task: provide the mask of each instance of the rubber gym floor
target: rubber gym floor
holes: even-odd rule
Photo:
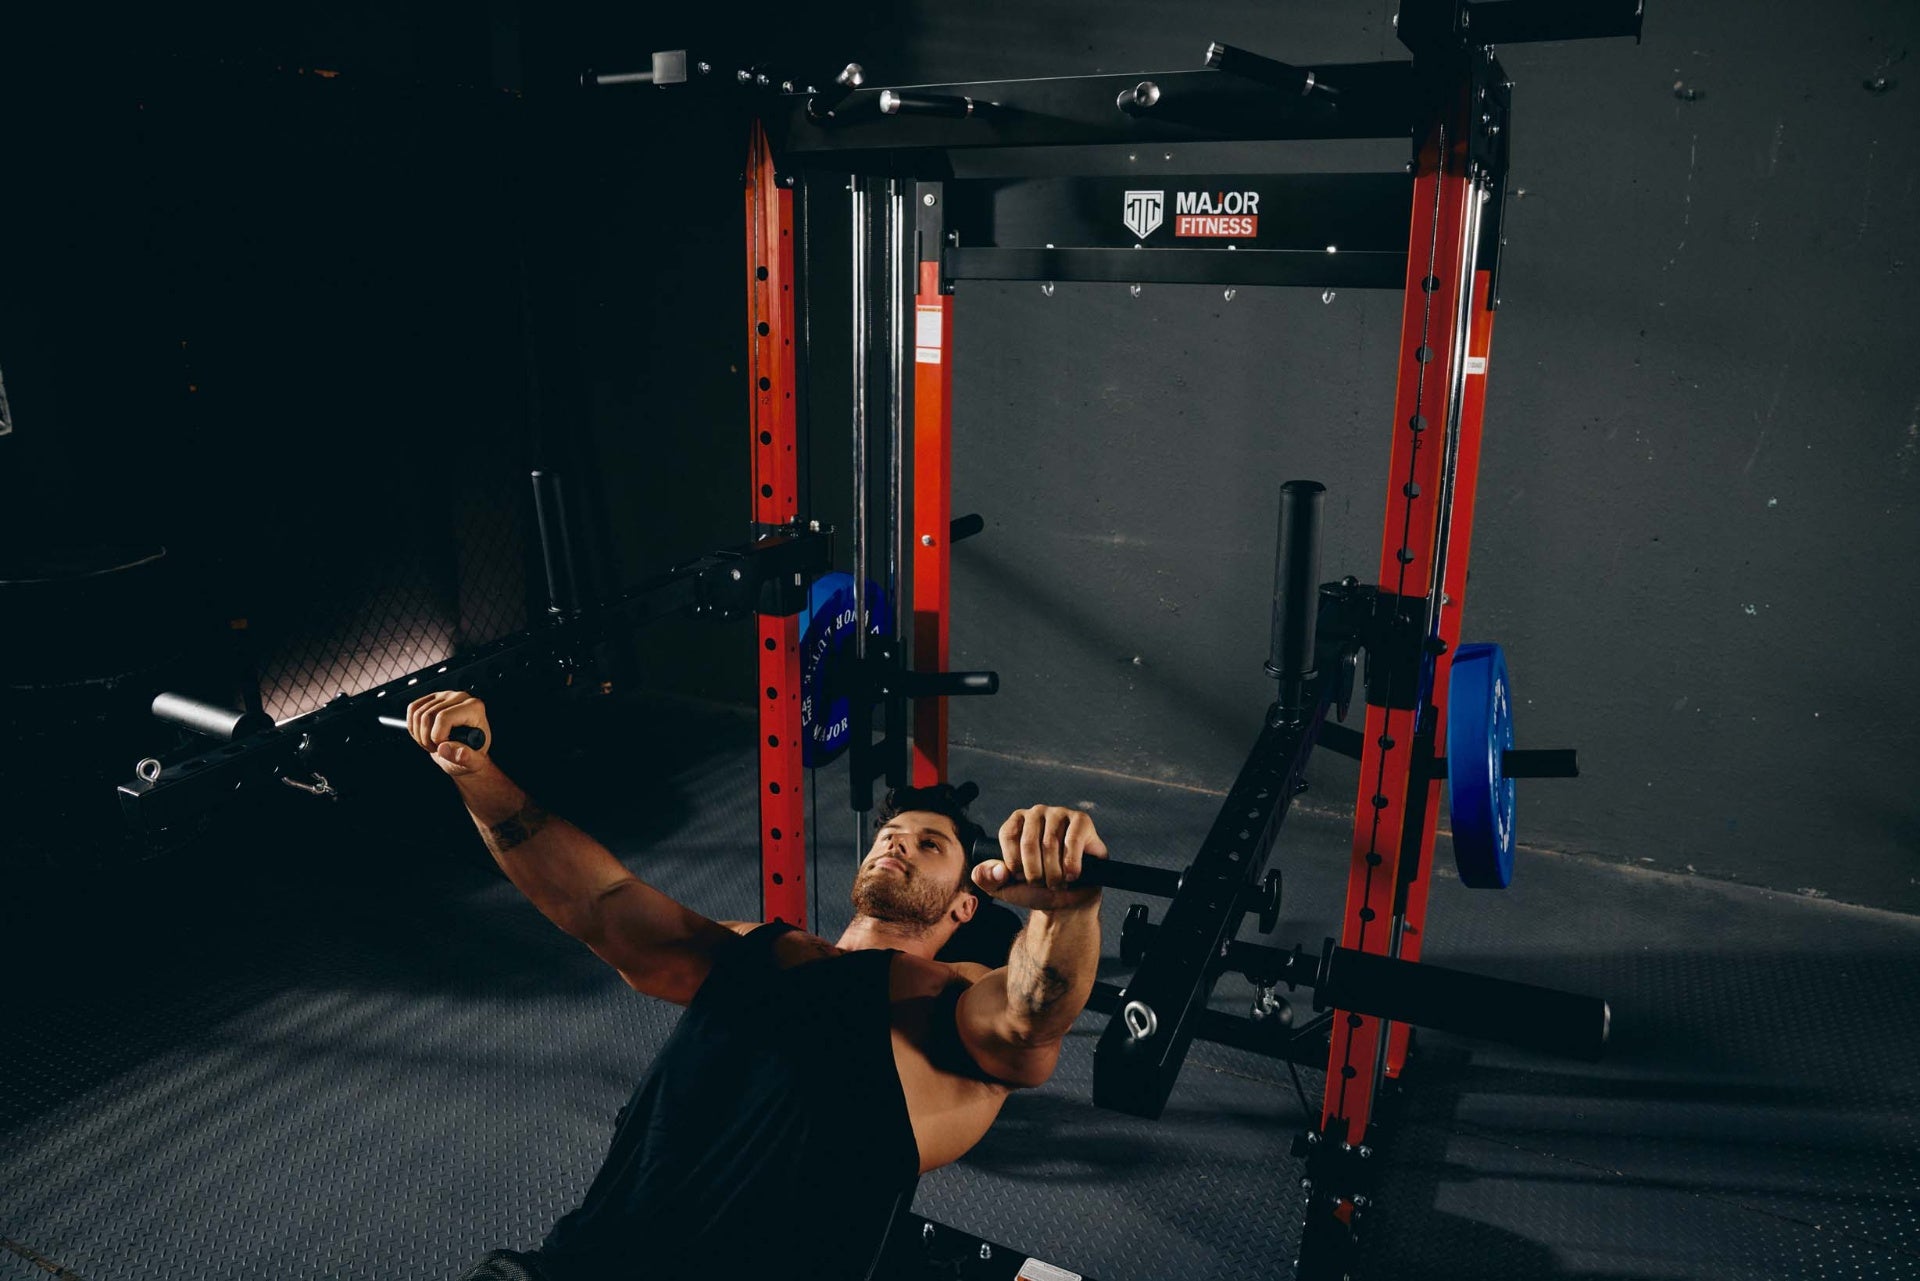
[[[620,1106],[678,1012],[639,994],[541,918],[495,873],[444,783],[409,745],[368,765],[361,785],[417,798],[418,822],[370,823],[349,805],[273,796],[195,850],[118,870],[76,903],[19,897],[5,909],[9,993],[0,1062],[0,1278],[159,1281],[168,1278],[453,1278],[489,1247],[529,1247],[585,1190]],[[1612,1053],[1599,1065],[1566,1063],[1423,1033],[1367,1239],[1364,1276],[1382,1278],[1920,1278],[1919,919],[1526,849],[1509,892],[1469,892],[1452,879],[1443,835],[1428,932],[1429,961],[1607,996],[1614,1012]],[[963,1162],[922,1179],[915,1211],[1103,1281],[1284,1277],[1298,1237],[1300,1103],[1281,1063],[1196,1041],[1162,1120],[1144,1121],[1091,1106],[1092,1049],[1106,1016],[1085,1014],[1050,1084],[1011,1099],[995,1129]],[[603,839],[649,882],[719,919],[757,911],[753,724],[735,715],[674,707],[623,711],[606,737],[550,756],[539,795]],[[1213,818],[1219,795],[955,748],[952,775],[982,784],[982,816],[1041,800],[1091,809],[1117,858],[1182,866]],[[1351,790],[1299,797],[1272,858],[1288,879],[1277,943],[1318,945],[1343,895]],[[846,923],[852,836],[843,772],[817,775],[820,922],[830,938]],[[1121,980],[1117,934],[1130,895],[1107,895],[1102,978]],[[1220,982],[1215,1007],[1244,1013],[1250,990],[1233,975]],[[1301,1073],[1317,1107],[1320,1073]]]

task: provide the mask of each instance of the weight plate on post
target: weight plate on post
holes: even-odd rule
[[[1460,645],[1452,660],[1447,721],[1447,777],[1456,863],[1462,884],[1478,888],[1506,888],[1512,879],[1516,783],[1502,774],[1502,754],[1513,746],[1512,694],[1503,651],[1496,643]]]
[[[855,607],[852,575],[836,571],[819,577],[812,586],[807,607],[800,614],[802,751],[804,765],[812,769],[827,764],[845,750],[849,742],[852,689],[855,683]],[[869,579],[866,603],[870,637],[886,636],[890,617],[882,590]]]

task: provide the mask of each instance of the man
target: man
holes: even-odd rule
[[[1090,995],[1099,956],[1098,888],[1074,886],[1085,858],[1108,854],[1088,814],[1044,805],[1013,812],[999,830],[999,857],[970,866],[976,828],[947,786],[890,794],[874,841],[853,882],[854,919],[834,945],[782,923],[713,922],[636,878],[591,836],[540,809],[482,752],[448,740],[456,726],[489,728],[483,703],[465,692],[441,692],[409,705],[408,730],[456,785],[495,861],[542,913],[609,963],[636,990],[689,1007],[617,1121],[611,1148],[582,1205],[557,1223],[535,1256],[497,1250],[467,1274],[467,1281],[596,1281],[607,1277],[780,1275],[863,1280],[919,1175],[957,1160],[985,1134],[1011,1090],[1042,1085],[1054,1071],[1063,1038]],[[1004,966],[939,962],[935,953],[979,908],[978,893],[1031,910]]]

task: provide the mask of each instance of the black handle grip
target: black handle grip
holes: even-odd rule
[[[198,733],[226,741],[231,741],[274,728],[273,719],[261,712],[237,711],[176,693],[162,692],[155,697],[151,705],[152,715],[183,726]]]
[[[577,578],[560,476],[552,472],[535,470],[531,475],[534,490],[535,512],[549,594],[549,611],[555,615],[572,616],[579,612]]]
[[[809,99],[807,106],[807,115],[818,123],[831,119],[840,105],[855,91],[865,84],[864,70],[859,63],[849,63],[826,89],[820,90]]]
[[[1501,776],[1511,778],[1568,778],[1579,777],[1576,749],[1506,749],[1502,755]]]
[[[1276,89],[1305,96],[1317,92],[1332,98],[1338,91],[1318,81],[1312,71],[1216,42],[1209,45],[1205,60],[1207,67],[1263,84]]]
[[[447,736],[448,740],[459,742],[474,750],[479,750],[485,747],[487,740],[486,732],[476,726],[456,726]],[[383,715],[378,718],[378,723],[383,726],[404,730],[409,728],[407,721],[403,718]]]
[[[1103,887],[1170,898],[1177,895],[1184,873],[1174,870],[1095,857],[1084,859],[1078,885]]]
[[[1332,948],[1315,990],[1314,1009],[1340,1009],[1549,1053],[1587,1059],[1600,1059],[1609,1033],[1610,1011],[1603,999],[1337,947]]]
[[[1326,487],[1314,481],[1296,480],[1284,483],[1281,490],[1277,551],[1267,672],[1280,680],[1279,705],[1292,712],[1301,708],[1303,682],[1316,675],[1315,656],[1320,570],[1320,522]]]
[[[998,673],[991,671],[964,672],[924,673],[917,672],[907,673],[901,683],[904,693],[911,698],[946,697],[996,694],[999,688]]]
[[[984,517],[976,513],[955,518],[950,521],[949,536],[949,544],[957,543],[980,533],[985,529]]]
[[[951,118],[963,118],[973,115],[979,105],[970,97],[909,93],[889,89],[881,91],[879,102],[880,111],[886,115],[916,115]]]

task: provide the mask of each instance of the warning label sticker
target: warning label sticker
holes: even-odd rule
[[[1487,371],[1487,356],[1469,356],[1466,361],[1466,367],[1465,371],[1467,375],[1484,375]]]
[[[915,359],[917,363],[941,364],[942,322],[942,307],[916,307],[916,340]]]
[[[1028,1258],[1018,1271],[1016,1281],[1083,1281],[1080,1275],[1036,1259]]]

